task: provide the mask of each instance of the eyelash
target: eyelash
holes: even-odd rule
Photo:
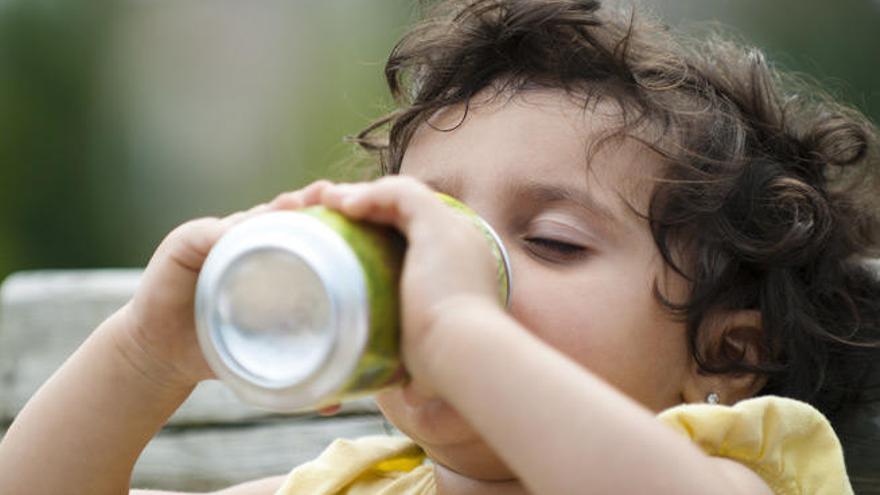
[[[550,261],[566,261],[578,259],[587,253],[587,248],[585,247],[553,239],[537,237],[528,237],[523,240],[530,246],[530,250],[536,255]],[[552,255],[548,256],[548,252],[552,252]]]

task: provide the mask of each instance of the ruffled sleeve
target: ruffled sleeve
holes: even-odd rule
[[[840,443],[826,418],[814,408],[802,402],[773,396],[766,396],[743,401],[733,406],[698,404],[680,405],[662,412],[657,418],[688,437],[709,455],[728,458],[744,464],[764,479],[777,495],[836,495],[853,493],[846,472]]]
[[[327,495],[344,493],[350,495],[374,494],[379,495],[422,495],[433,492],[433,469],[423,463],[426,454],[410,439],[399,436],[369,436],[353,440],[340,439],[335,441],[317,458],[294,469],[275,495]]]

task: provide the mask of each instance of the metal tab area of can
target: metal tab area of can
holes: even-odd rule
[[[212,249],[201,271],[196,290],[195,312],[198,339],[208,364],[221,380],[225,381],[241,399],[258,406],[278,411],[297,411],[317,404],[343,387],[354,371],[369,338],[369,322],[367,285],[357,257],[349,245],[331,228],[312,216],[292,211],[265,214],[242,223],[228,231]]]
[[[505,307],[509,309],[512,285],[512,273],[509,256],[505,247],[500,237],[487,221],[481,217],[473,210],[468,206],[457,199],[447,194],[438,192],[435,194],[446,204],[465,216],[483,233],[490,245],[497,262],[496,271],[496,276],[498,281],[500,298]]]

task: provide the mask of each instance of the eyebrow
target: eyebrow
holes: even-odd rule
[[[602,222],[612,224],[620,220],[609,207],[599,202],[585,190],[565,185],[553,184],[537,181],[528,180],[523,182],[511,181],[507,187],[515,198],[534,204],[543,204],[564,201],[573,203],[597,218]],[[428,186],[437,191],[446,193],[455,196],[460,191],[461,181],[457,178],[435,177],[424,181]]]
[[[514,182],[510,187],[514,197],[523,198],[531,202],[543,204],[562,201],[571,202],[592,214],[601,221],[611,223],[619,222],[619,218],[608,206],[601,203],[585,190],[565,185],[544,183],[539,181]]]

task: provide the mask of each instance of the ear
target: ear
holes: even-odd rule
[[[754,365],[760,364],[763,360],[764,354],[763,335],[760,312],[753,310],[737,310],[715,313],[710,317],[706,317],[700,330],[701,336],[697,340],[700,355],[709,360],[718,360],[723,363],[731,361]],[[755,395],[766,384],[766,377],[752,373],[709,373],[701,370],[695,360],[692,361],[690,374],[685,381],[682,395],[686,403],[704,403],[711,392],[717,394],[722,404],[732,404]]]

